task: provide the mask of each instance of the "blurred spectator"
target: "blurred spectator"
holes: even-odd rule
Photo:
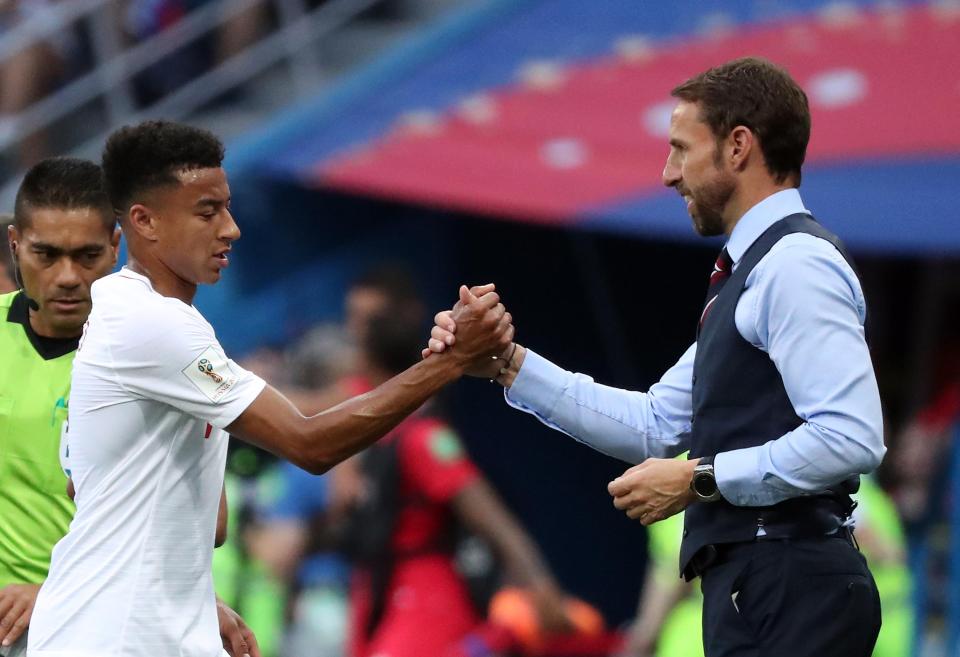
[[[267,504],[275,497],[280,484],[270,470],[265,469],[263,453],[248,445],[234,442],[231,447],[224,483],[228,504],[228,539],[214,554],[212,569],[217,594],[227,604],[236,610],[242,609],[242,615],[257,638],[262,657],[278,657],[286,610],[286,589],[282,581],[275,577],[264,561],[251,553],[246,536],[257,522],[258,508]]]
[[[134,79],[134,85],[140,105],[149,106],[163,96],[176,90],[221,62],[252,44],[263,34],[264,26],[268,24],[267,3],[259,2],[227,19],[213,34],[190,43],[164,59],[149,67]],[[123,15],[123,29],[130,41],[138,43],[174,26],[191,12],[215,0],[127,0]]]
[[[898,657],[909,654],[913,637],[913,612],[911,606],[911,578],[906,563],[906,540],[897,509],[892,500],[876,482],[872,476],[861,477],[861,486],[855,498],[859,504],[853,513],[856,524],[856,538],[874,576],[881,599],[882,624],[873,657]]]
[[[0,236],[2,236],[3,245],[0,249],[0,294],[2,294],[13,291],[19,288],[16,282],[13,267],[13,263],[8,238],[8,228],[12,223],[13,219],[13,215],[8,213],[2,213],[0,216]]]
[[[291,657],[322,657],[342,655],[345,649],[348,565],[332,553],[328,528],[339,523],[349,501],[355,498],[360,476],[352,459],[319,478],[288,464],[278,464],[273,471],[278,491],[273,502],[264,506],[259,524],[248,533],[251,552],[264,562],[290,590],[289,619],[281,654]],[[332,325],[318,325],[282,354],[262,349],[244,361],[245,366],[284,384],[285,392],[303,413],[315,413],[373,388],[358,360],[356,345],[363,341],[370,318],[394,302],[405,309],[404,314],[419,317],[423,310],[411,274],[399,264],[371,268],[352,282],[345,298],[344,331]]]
[[[333,406],[349,398],[369,391],[374,387],[362,372],[364,368],[357,347],[364,341],[369,321],[388,306],[396,308],[404,320],[420,321],[424,313],[424,306],[418,295],[416,285],[410,270],[397,263],[386,263],[366,270],[351,282],[345,296],[343,328],[342,336],[335,335],[338,329],[325,325],[315,328],[281,359],[260,352],[244,361],[244,366],[268,379],[287,382],[284,392],[304,414],[312,414]],[[334,469],[342,480],[351,468],[351,460]]]
[[[278,464],[272,473],[277,483],[277,494],[272,503],[264,506],[261,521],[248,533],[251,552],[262,560],[289,590],[288,620],[282,652],[287,657],[339,657],[345,651],[348,565],[332,553],[328,528],[339,524],[349,501],[355,498],[360,479],[355,460],[349,460],[322,477],[313,476],[287,463]],[[400,265],[385,265],[364,272],[350,286],[345,298],[344,330],[327,324],[317,326],[283,354],[263,349],[245,360],[244,366],[282,384],[288,396],[303,413],[315,413],[373,388],[358,362],[357,346],[363,339],[371,317],[393,302],[419,318],[422,309],[411,274]]]
[[[76,39],[71,29],[58,31],[47,38],[36,41],[16,52],[0,63],[0,136],[9,137],[16,129],[16,121],[19,114],[50,91],[64,76],[66,69],[65,63],[71,60],[77,47]],[[42,28],[52,20],[52,0],[0,0],[0,34],[8,34],[24,28],[28,23]],[[27,167],[49,154],[43,133],[36,133],[23,140],[18,154],[20,166]]]
[[[424,313],[424,306],[418,294],[415,282],[409,269],[398,263],[384,263],[367,270],[353,280],[346,295],[345,304],[345,328],[356,344],[363,344],[372,318],[381,314],[389,306],[398,316],[400,322],[411,322],[422,321]]]
[[[895,442],[891,461],[897,483],[894,497],[907,525],[920,525],[929,522],[929,516],[938,505],[939,500],[931,500],[931,495],[944,493],[931,485],[950,461],[945,457],[951,445],[956,424],[960,419],[960,336],[954,336],[938,349],[938,370],[934,376],[934,397],[909,423]],[[947,326],[957,326],[956,321],[948,321]]]
[[[293,387],[312,391],[321,390],[350,375],[354,368],[355,351],[349,336],[338,326],[330,324],[321,324],[308,331],[293,347],[284,353],[283,366],[289,384]]]
[[[259,521],[247,534],[250,550],[282,582],[289,596],[287,607],[288,626],[284,634],[281,653],[289,657],[339,657],[343,655],[346,636],[348,565],[332,552],[328,529],[342,514],[346,506],[335,483],[337,469],[323,476],[314,476],[286,462],[278,462],[269,473],[273,483],[271,499],[262,505]],[[312,330],[279,360],[262,353],[258,355],[259,368],[271,367],[283,370],[285,383],[314,406],[325,404],[312,391],[328,388],[348,370],[352,352],[344,335],[335,327],[323,325]]]
[[[258,527],[249,533],[249,544],[252,552],[258,556],[285,585],[288,596],[287,612],[288,624],[282,643],[281,654],[291,657],[339,657],[343,655],[346,635],[348,566],[342,559],[331,552],[333,546],[327,528],[335,521],[338,511],[331,489],[331,475],[314,476],[287,462],[279,462],[273,473],[277,486],[273,501],[262,509],[262,517]]]
[[[361,456],[362,488],[344,534],[347,547],[358,560],[351,597],[351,656],[389,655],[393,657],[447,657],[501,653],[513,647],[515,639],[506,629],[484,622],[454,561],[456,529],[463,527],[483,539],[499,557],[510,580],[531,590],[543,626],[551,631],[568,628],[561,591],[534,544],[470,460],[453,429],[425,407]],[[371,386],[380,384],[418,360],[423,335],[422,320],[405,304],[388,306],[363,329],[358,372]]]

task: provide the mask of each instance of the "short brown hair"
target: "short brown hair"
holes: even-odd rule
[[[750,129],[758,138],[767,168],[780,184],[792,175],[800,185],[801,170],[810,136],[811,120],[807,96],[786,70],[765,59],[753,56],[734,60],[708,70],[684,82],[672,90],[671,95],[683,101],[700,104],[701,119],[708,124],[718,141],[725,139],[736,126],[742,125]]]

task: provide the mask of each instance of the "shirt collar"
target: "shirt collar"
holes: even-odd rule
[[[150,278],[133,270],[128,265],[123,265],[116,273],[116,275],[130,279],[139,281],[145,284],[150,291],[167,299],[173,299],[195,310],[197,310],[193,304],[186,304],[181,300],[174,297],[167,297],[157,292],[154,287]]]
[[[734,264],[737,265],[749,247],[772,225],[781,219],[791,215],[801,213],[810,214],[804,205],[798,190],[794,188],[789,188],[775,193],[761,201],[748,210],[736,224],[726,245],[727,251]]]
[[[80,336],[68,338],[55,338],[38,335],[34,330],[29,320],[29,304],[26,296],[21,292],[15,296],[9,308],[7,318],[8,322],[21,324],[29,341],[39,355],[45,360],[53,360],[76,350],[79,343]]]
[[[149,278],[133,270],[128,265],[123,265],[117,273],[122,277],[130,278],[136,280],[146,283],[148,286],[152,288],[152,283]]]

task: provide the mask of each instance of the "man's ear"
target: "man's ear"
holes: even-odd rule
[[[728,155],[730,163],[735,171],[741,171],[746,167],[752,153],[757,144],[754,133],[747,126],[737,125],[731,132],[728,138]]]
[[[149,241],[157,241],[158,237],[157,232],[157,216],[148,206],[141,204],[133,204],[127,212],[127,221],[134,232],[139,236]]]
[[[110,241],[113,254],[113,264],[116,265],[119,255],[120,239],[121,241],[122,232],[119,226],[115,227]]]
[[[15,226],[11,224],[12,225],[7,226],[7,243],[9,251],[13,259],[17,259],[19,254],[17,252],[20,236],[18,231]]]

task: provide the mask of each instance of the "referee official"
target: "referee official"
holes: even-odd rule
[[[72,365],[84,324],[91,309],[90,285],[115,267],[120,234],[102,184],[100,167],[89,161],[71,158],[50,158],[39,163],[27,172],[16,196],[14,217],[7,233],[15,283],[23,288],[0,296],[0,434],[0,657],[20,657],[26,653],[26,632],[40,585],[47,578],[53,546],[65,535],[76,508],[67,493],[68,480],[61,465],[61,438],[68,410]],[[220,623],[225,643],[239,642],[242,622],[231,609],[220,606]],[[237,649],[233,657],[243,657]]]
[[[859,487],[858,474],[874,471],[884,455],[880,399],[864,331],[866,307],[859,279],[839,239],[814,220],[798,192],[811,123],[806,94],[785,70],[761,58],[744,58],[710,69],[676,87],[663,182],[683,196],[698,234],[728,238],[712,273],[694,343],[647,393],[614,389],[565,370],[519,345],[476,374],[496,378],[506,389],[507,403],[605,453],[636,464],[608,486],[616,507],[647,526],[686,509],[680,557],[680,572],[688,579],[702,577],[704,646],[707,657],[869,657],[880,627],[880,604],[874,580],[852,538],[850,493]],[[456,324],[443,312],[437,316],[429,349],[439,351],[455,342]],[[688,461],[670,458],[689,449]],[[649,316],[661,321],[651,306]]]
[[[0,654],[20,655],[26,652],[25,632],[39,587],[46,577],[54,544],[66,533],[75,508],[67,493],[67,480],[60,463],[61,430],[67,415],[72,362],[82,328],[90,309],[89,289],[91,282],[108,273],[115,264],[118,237],[101,185],[99,167],[92,163],[68,159],[51,159],[38,164],[26,175],[17,196],[13,221],[7,233],[16,282],[26,288],[0,296],[0,451],[0,579]]]

